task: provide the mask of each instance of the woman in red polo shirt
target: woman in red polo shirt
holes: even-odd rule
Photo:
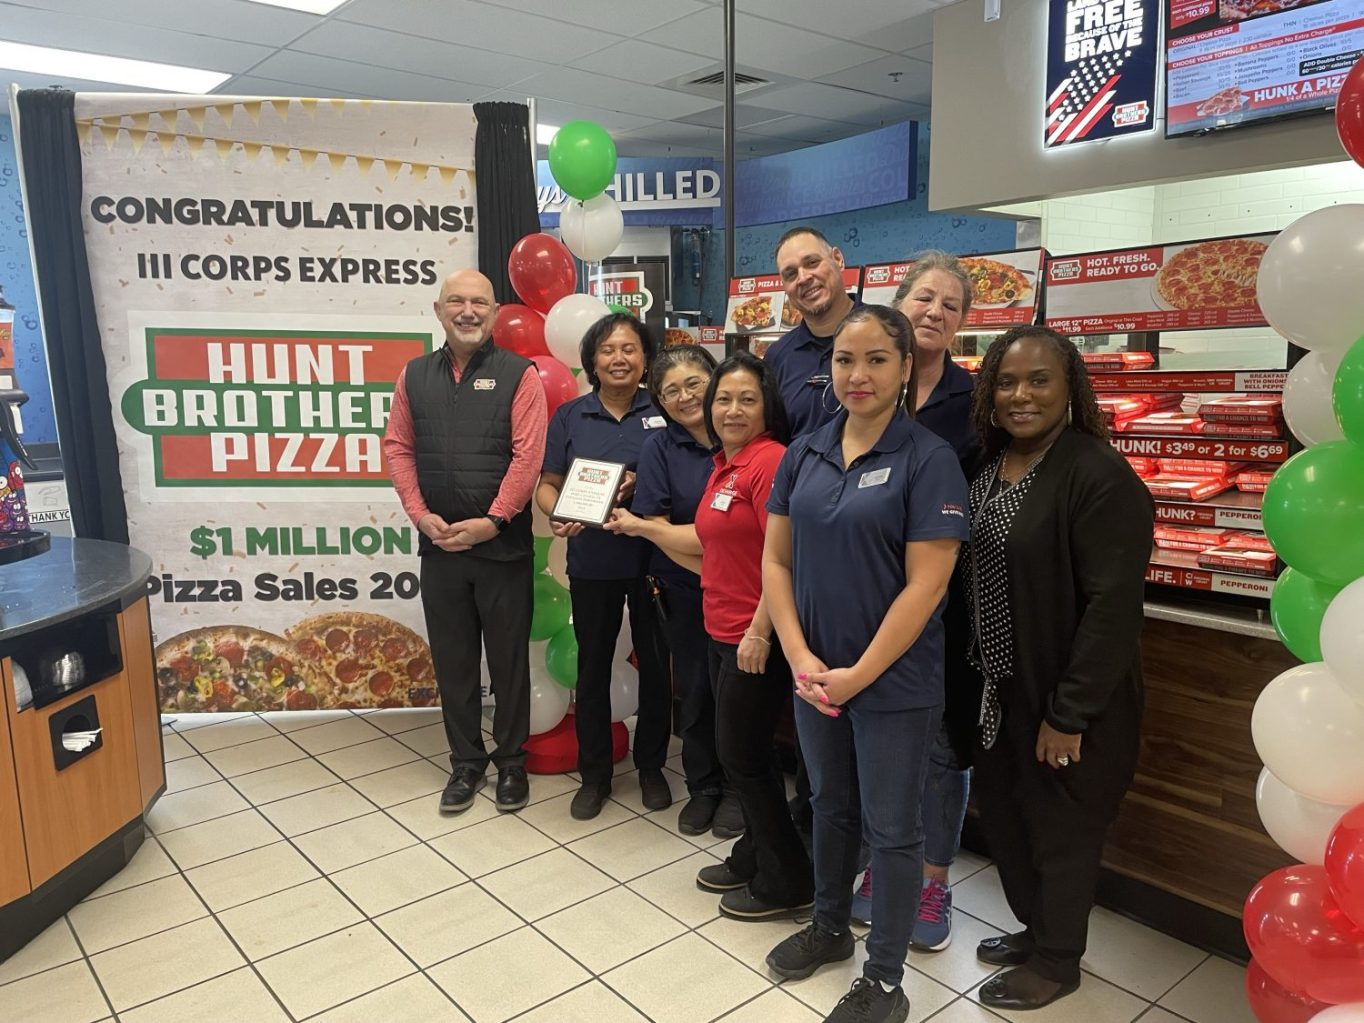
[[[718,756],[742,806],[747,829],[723,863],[701,869],[696,880],[700,889],[721,894],[720,910],[725,916],[745,920],[777,919],[810,910],[813,898],[812,866],[788,810],[783,778],[773,755],[773,736],[784,707],[791,702],[790,671],[777,643],[762,593],[762,557],[767,519],[766,502],[790,432],[787,416],[769,368],[759,359],[741,351],[723,361],[713,375],[704,400],[707,433],[720,451],[696,512],[695,530],[703,546],[701,577],[705,626],[710,639],[709,664],[715,693]]]

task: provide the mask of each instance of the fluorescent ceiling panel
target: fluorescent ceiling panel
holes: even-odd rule
[[[207,93],[229,79],[231,74],[186,67],[96,54],[9,42],[0,42],[0,68],[95,82],[102,82],[184,93]]]

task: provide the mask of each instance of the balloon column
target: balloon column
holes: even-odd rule
[[[1263,256],[1257,286],[1261,309],[1276,332],[1309,352],[1289,374],[1284,393],[1284,414],[1291,431],[1307,447],[1277,471],[1264,495],[1264,530],[1286,567],[1270,600],[1272,621],[1285,646],[1306,662],[1280,675],[1262,690],[1252,714],[1252,736],[1265,767],[1255,793],[1261,820],[1271,837],[1302,864],[1270,873],[1252,890],[1245,904],[1242,926],[1254,959],[1247,977],[1247,997],[1260,1023],[1364,1023],[1364,290],[1357,285],[1364,272],[1364,205],[1343,204],[1304,215],[1277,236]],[[1336,109],[1340,137],[1353,159],[1364,167],[1364,59],[1348,75]]]

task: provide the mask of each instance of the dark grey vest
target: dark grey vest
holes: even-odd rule
[[[457,385],[453,378],[446,348],[411,361],[406,367],[405,386],[413,421],[415,453],[420,491],[430,510],[450,522],[487,515],[512,458],[512,402],[529,363],[527,359],[495,346],[491,339],[473,354]],[[532,515],[529,505],[510,521],[500,535],[459,555],[502,561],[533,557]],[[420,539],[419,554],[443,553],[423,534]]]

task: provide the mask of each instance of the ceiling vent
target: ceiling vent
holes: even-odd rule
[[[736,94],[751,90],[763,85],[769,84],[769,80],[742,72],[736,72],[734,77]],[[718,71],[690,80],[687,84],[694,87],[705,88],[713,87],[717,90],[722,90],[725,82],[725,75],[723,71]]]
[[[663,87],[700,96],[719,102],[723,101],[725,85],[725,74],[723,66],[716,64],[659,84]],[[754,69],[736,69],[734,78],[736,95],[743,95],[786,83],[781,76],[760,74]]]

